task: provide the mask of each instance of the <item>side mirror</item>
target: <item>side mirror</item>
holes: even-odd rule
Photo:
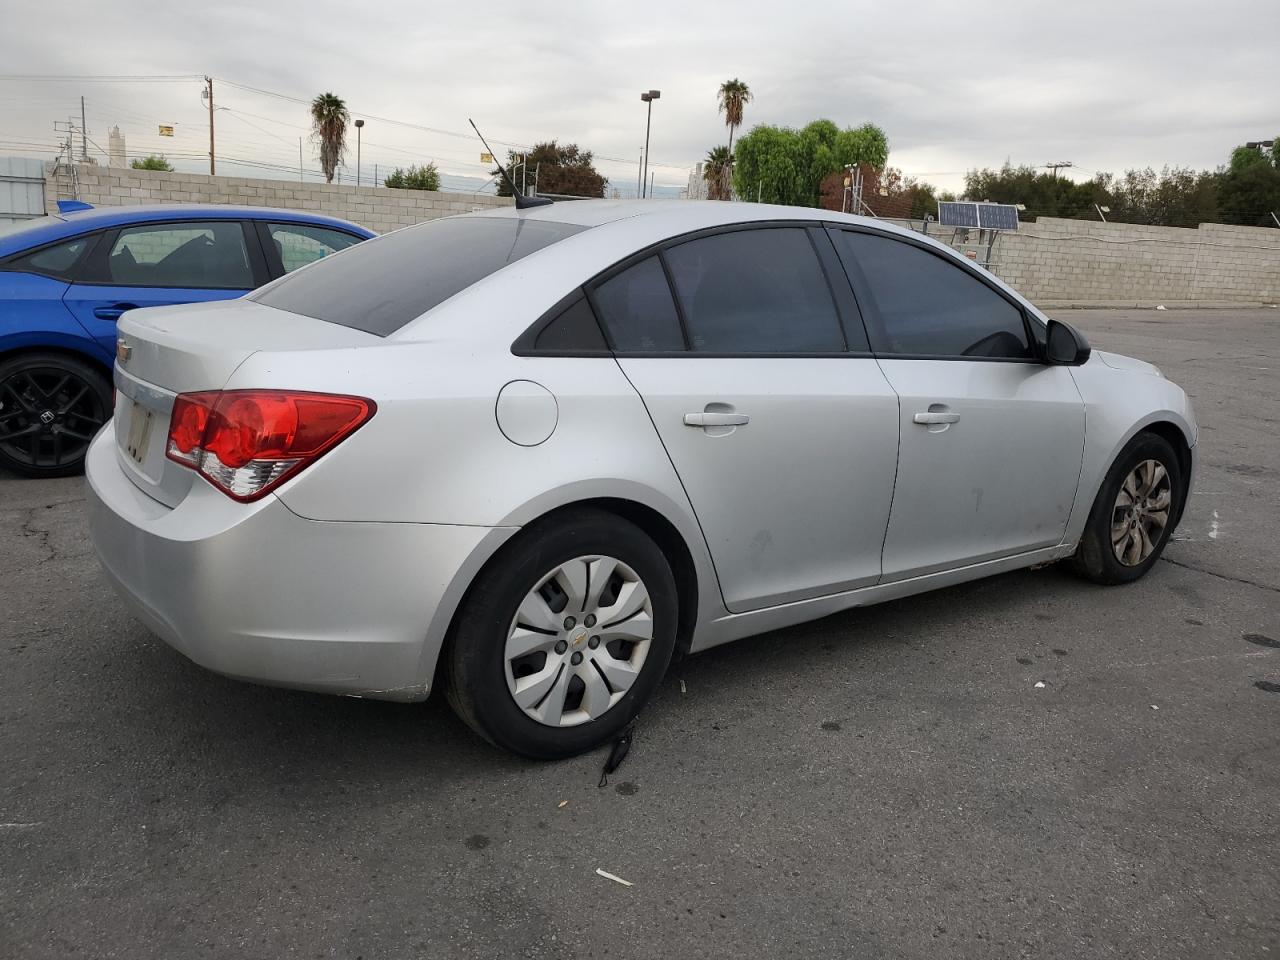
[[[1045,356],[1046,362],[1053,365],[1081,365],[1089,359],[1092,350],[1085,336],[1066,323],[1052,319],[1048,321]]]

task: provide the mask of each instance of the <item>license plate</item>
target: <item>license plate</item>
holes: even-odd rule
[[[153,418],[153,412],[134,401],[131,412],[129,432],[126,451],[133,461],[139,465],[144,464]]]

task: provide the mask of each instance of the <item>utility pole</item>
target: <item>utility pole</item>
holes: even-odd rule
[[[299,149],[299,180],[301,184],[303,181],[303,152],[302,137],[298,137]]]
[[[1061,161],[1059,162],[1047,163],[1044,166],[1052,171],[1053,178],[1057,180],[1057,174],[1059,169],[1073,167],[1073,162],[1067,161]]]
[[[82,162],[87,162],[88,158],[87,151],[87,131],[85,109],[85,101],[83,96],[81,96],[81,125],[82,155],[81,153]]]
[[[210,175],[216,175],[215,154],[214,107],[213,80],[212,76],[206,76],[205,80],[207,85],[205,93],[208,101],[209,121],[209,145]]]

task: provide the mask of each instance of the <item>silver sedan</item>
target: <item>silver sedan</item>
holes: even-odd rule
[[[530,757],[570,756],[615,736],[635,717],[674,657],[838,611],[1063,558],[1098,583],[1131,582],[1152,568],[1180,517],[1194,472],[1197,430],[1187,396],[1150,364],[1094,350],[1069,325],[1049,319],[999,280],[932,240],[871,220],[814,210],[748,204],[599,201],[491,211],[411,226],[309,266],[239,301],[134,311],[119,323],[115,415],[88,452],[92,537],[105,569],[138,616],[177,650],[211,670],[256,682],[383,699],[420,700],[440,685],[467,724],[496,744]]]

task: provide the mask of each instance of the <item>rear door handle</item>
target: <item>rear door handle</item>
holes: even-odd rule
[[[121,315],[128,310],[135,309],[137,305],[124,303],[118,303],[113,305],[98,307],[93,310],[93,315],[99,319],[110,321],[118,320]]]
[[[697,427],[720,426],[735,426],[746,425],[749,421],[749,417],[743,414],[728,413],[703,412],[686,414],[683,421],[686,426]]]
[[[913,422],[917,424],[927,425],[946,424],[956,423],[959,419],[959,414],[951,412],[920,412],[913,415]]]

